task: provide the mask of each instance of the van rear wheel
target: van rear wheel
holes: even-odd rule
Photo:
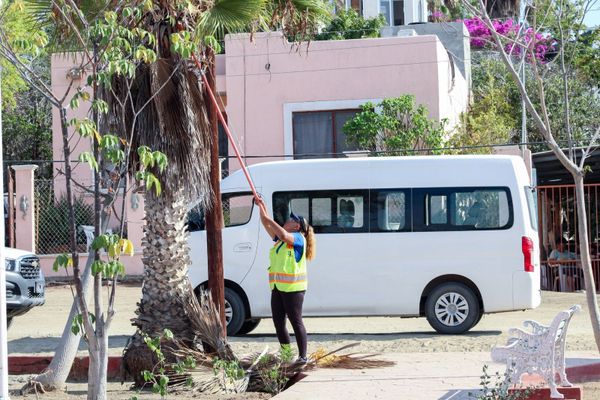
[[[428,295],[425,307],[425,311],[426,317],[429,323],[438,333],[447,334],[460,334],[465,332],[472,328],[478,321],[480,317],[480,309],[478,300],[472,289],[461,283],[445,283],[437,287]]]
[[[244,322],[240,329],[237,333],[237,335],[241,335],[249,333],[255,329],[259,324],[260,323],[260,319],[251,319]]]

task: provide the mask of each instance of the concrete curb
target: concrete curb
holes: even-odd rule
[[[51,362],[53,356],[8,356],[9,375],[40,374]],[[569,380],[573,383],[580,383],[588,381],[595,381],[600,380],[600,362],[594,363],[567,367],[566,372]],[[76,357],[69,375],[69,379],[76,381],[86,381],[89,362],[89,358],[87,357]],[[120,380],[121,376],[121,356],[109,356],[108,365],[108,380]],[[525,382],[535,384],[540,379],[532,376],[531,379],[524,378]]]
[[[8,356],[9,375],[37,374],[41,373],[51,362],[53,356]],[[87,381],[89,362],[89,357],[76,357],[71,368],[69,375],[69,379],[76,381]],[[108,363],[108,370],[107,375],[109,380],[119,380],[121,376],[121,356],[109,356]]]

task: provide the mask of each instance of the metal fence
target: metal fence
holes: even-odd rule
[[[54,181],[45,179],[35,181],[35,216],[36,250],[38,254],[57,254],[69,251],[68,221],[68,208],[66,198],[62,196],[57,197],[54,190]],[[82,197],[75,198],[75,220],[77,228],[77,243],[79,252],[85,252],[87,248],[87,241],[85,233],[81,227],[84,226],[93,225],[93,205]]]
[[[538,200],[538,221],[540,241],[542,272],[542,288],[551,290],[564,291],[585,290],[579,252],[579,244],[575,185],[562,185],[560,186],[537,186]],[[587,226],[593,273],[597,290],[600,289],[600,184],[585,184],[584,189]],[[559,242],[564,242],[564,252],[573,253],[575,260],[561,260],[559,264],[551,265],[547,262],[552,249],[557,249]]]

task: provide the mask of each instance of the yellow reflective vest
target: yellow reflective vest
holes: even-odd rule
[[[299,261],[296,261],[294,246],[278,240],[270,251],[269,284],[272,291],[276,286],[279,291],[286,292],[290,292],[303,291],[307,289],[306,258],[305,256],[306,250],[306,245],[304,245],[302,255]]]

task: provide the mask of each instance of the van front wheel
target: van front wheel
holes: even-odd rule
[[[470,288],[460,283],[446,283],[437,287],[428,295],[425,307],[426,317],[429,323],[438,333],[447,334],[460,334],[466,332],[477,323],[480,313],[480,308],[476,296]]]

